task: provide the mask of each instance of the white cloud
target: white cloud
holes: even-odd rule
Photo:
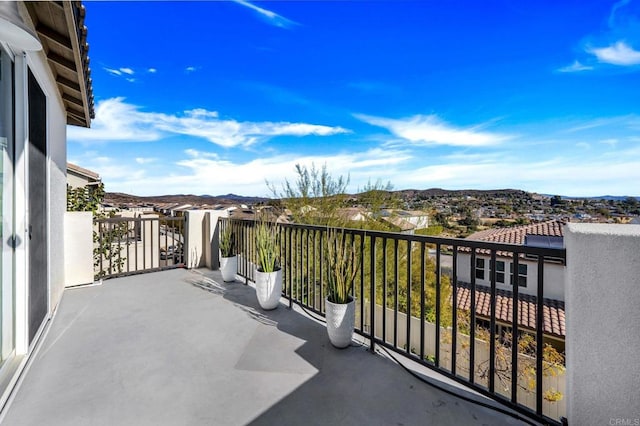
[[[131,76],[135,74],[135,72],[132,68],[126,67],[122,67],[118,69],[109,68],[107,67],[103,67],[103,69],[112,75],[117,76],[124,76],[126,75]],[[134,79],[127,78],[128,81],[132,81]]]
[[[243,0],[232,0],[238,4],[244,6],[254,11],[269,24],[277,27],[284,28],[290,28],[299,24],[296,22],[286,18],[274,12],[260,7],[247,1]]]
[[[96,109],[96,116],[90,129],[73,126],[68,126],[68,140],[76,142],[107,141],[152,141],[160,139],[163,134],[154,127],[154,113],[140,112],[137,106],[125,103],[123,98],[112,98],[98,102]]]
[[[136,157],[135,160],[135,162],[142,165],[152,163],[157,161],[157,158],[150,158]]]
[[[583,142],[578,142],[577,144],[576,142],[576,147],[587,150],[591,148],[591,145],[589,143]]]
[[[573,154],[540,161],[532,161],[507,154],[497,157],[452,160],[415,168],[410,163],[412,156],[406,151],[374,149],[363,152],[331,155],[301,156],[294,153],[270,157],[263,155],[243,161],[234,161],[210,152],[191,149],[176,154],[177,160],[163,163],[162,173],[119,158],[92,156],[74,159],[84,166],[101,174],[108,191],[132,193],[138,195],[156,195],[176,193],[186,193],[219,195],[231,192],[246,195],[270,196],[264,180],[273,183],[278,190],[284,179],[295,180],[294,167],[298,164],[321,166],[326,163],[332,176],[351,175],[350,192],[361,188],[370,180],[390,181],[396,189],[410,188],[491,189],[510,187],[536,192],[580,196],[592,196],[612,193],[638,195],[636,182],[640,181],[640,152],[629,151],[615,156],[593,158],[578,162]]]
[[[559,72],[567,73],[584,71],[591,70],[594,68],[592,66],[588,66],[581,63],[577,60],[575,60],[573,64],[558,69]]]
[[[157,71],[157,69],[155,68],[148,68],[147,72],[148,71],[150,73],[156,73]]]
[[[137,80],[134,78],[126,78],[126,82],[127,81],[131,83],[135,82]]]
[[[595,55],[600,62],[605,63],[622,66],[631,66],[640,64],[640,51],[637,51],[622,41],[619,41],[614,44],[607,47],[599,48],[588,48],[587,52]]]
[[[376,117],[356,113],[355,117],[371,125],[385,128],[393,134],[415,144],[434,145],[467,146],[474,147],[496,145],[512,137],[509,135],[482,131],[480,125],[467,128],[461,128],[455,127],[441,120],[435,115],[417,115],[409,118],[395,119]]]
[[[185,72],[189,73],[192,72],[196,71],[197,69],[198,68],[193,66],[189,66],[185,68]]]
[[[162,163],[160,159],[154,164],[162,164],[161,168],[146,168],[137,161],[130,163],[127,159],[89,155],[85,155],[80,158],[73,157],[78,163],[99,173],[103,179],[107,191],[131,193],[137,195],[155,195],[185,193],[218,195],[232,192],[247,195],[271,196],[264,180],[271,181],[279,191],[285,178],[291,181],[295,180],[295,164],[303,164],[309,166],[313,163],[317,166],[326,164],[332,176],[349,175],[351,179],[350,192],[364,186],[368,180],[375,180],[379,177],[384,181],[388,180],[385,174],[399,174],[403,172],[402,165],[410,158],[405,152],[399,151],[374,149],[359,153],[346,153],[334,155],[302,156],[294,154],[282,155],[272,157],[261,155],[256,158],[240,161],[234,161],[223,158],[216,153],[192,149],[187,149],[173,154],[178,159]]]
[[[473,163],[450,163],[423,167],[394,177],[392,181],[397,188],[416,187],[420,188],[441,187],[449,189],[492,189],[508,187],[543,193],[583,196],[594,196],[612,193],[621,194],[636,194],[638,190],[635,184],[640,178],[640,159],[635,158],[599,159],[576,162],[575,157],[568,157],[536,162],[524,161],[513,158],[505,158],[497,162],[492,161]]]
[[[578,132],[586,130],[591,130],[597,128],[610,127],[613,129],[623,129],[640,130],[640,117],[630,113],[629,115],[612,117],[599,118],[582,122],[566,129],[563,131],[569,133]]]
[[[96,117],[92,123],[92,128],[68,127],[68,140],[76,142],[107,141],[155,141],[171,134],[177,134],[200,137],[220,146],[227,147],[248,146],[275,136],[306,136],[310,135],[325,136],[349,132],[345,128],[305,123],[275,122],[241,122],[231,119],[220,119],[217,112],[198,109],[187,111],[182,115],[175,115],[140,111],[138,106],[125,103],[123,98],[111,98],[98,103],[96,107]]]

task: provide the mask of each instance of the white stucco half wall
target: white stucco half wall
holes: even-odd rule
[[[64,219],[64,250],[65,256],[64,261],[65,283],[66,287],[88,284],[93,283],[94,279],[93,252],[93,216],[92,212],[66,212]]]
[[[568,224],[564,230],[564,239],[567,252],[566,307],[567,328],[566,339],[567,371],[567,404],[569,425],[639,424],[640,414],[640,225]]]

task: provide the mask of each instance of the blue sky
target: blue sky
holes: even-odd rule
[[[292,1],[252,2],[239,0],[203,2],[85,2],[96,113],[91,130],[69,126],[68,160],[100,173],[108,191],[145,195],[184,193],[219,195],[231,192],[244,195],[269,195],[265,179],[277,184],[294,177],[295,163],[325,165],[333,175],[350,175],[352,192],[375,180],[390,181],[395,189],[481,189],[516,188],[534,192],[580,196],[613,195],[640,195],[640,0],[604,1],[536,1],[506,0],[468,1]]]

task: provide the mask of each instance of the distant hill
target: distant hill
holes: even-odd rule
[[[415,198],[446,197],[464,197],[468,196],[473,197],[493,197],[497,198],[519,196],[529,196],[532,194],[525,191],[512,189],[479,190],[473,190],[469,189],[461,190],[449,190],[438,188],[429,188],[431,189],[419,190],[411,189],[405,190],[393,191],[403,198],[406,199]]]
[[[620,196],[606,195],[600,196],[584,197],[580,197],[560,195],[561,199],[576,200],[604,200],[623,201],[628,198],[634,198],[640,202],[640,196]],[[551,197],[554,195],[544,194],[546,196]]]
[[[164,195],[152,196],[139,196],[128,194],[107,192],[104,199],[105,203],[117,205],[124,204],[148,204],[171,203],[198,205],[213,205],[220,204],[224,205],[237,204],[255,204],[269,201],[269,198],[257,197],[248,197],[231,194],[218,196],[185,194]]]

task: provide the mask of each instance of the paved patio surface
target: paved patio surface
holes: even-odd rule
[[[3,424],[10,425],[406,425],[482,425],[525,424],[513,418],[444,393],[417,380],[387,358],[370,352],[356,343],[346,350],[335,349],[329,343],[324,326],[283,304],[276,311],[264,312],[258,307],[254,289],[239,282],[225,284],[217,271],[179,269],[109,280],[98,286],[66,290],[47,334],[4,415]],[[433,378],[438,375],[424,372]]]

